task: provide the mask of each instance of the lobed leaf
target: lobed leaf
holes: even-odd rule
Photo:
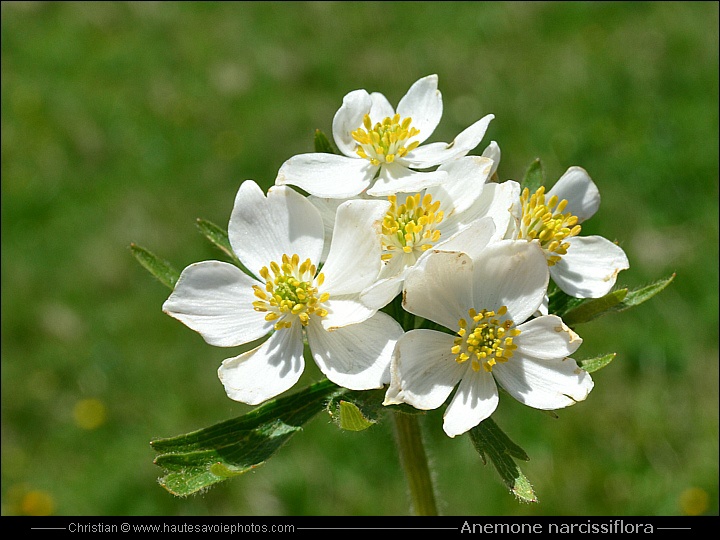
[[[140,264],[162,283],[171,289],[173,289],[179,277],[180,273],[168,262],[155,255],[146,249],[131,242],[130,248],[133,255]]]
[[[537,502],[537,498],[530,483],[515,462],[513,458],[529,461],[528,457],[524,450],[512,441],[508,437],[491,418],[488,418],[470,430],[471,441],[485,463],[489,457],[499,474],[503,482],[514,495],[519,499],[526,502]]]
[[[187,434],[151,441],[151,446],[159,453],[154,462],[168,472],[160,481],[161,485],[171,493],[178,496],[187,496],[229,478],[246,472],[261,465],[275,453],[291,436],[301,430],[303,425],[326,407],[327,402],[331,397],[346,392],[328,380],[324,380],[294,394],[271,401],[242,416]]]

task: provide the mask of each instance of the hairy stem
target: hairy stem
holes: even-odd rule
[[[408,483],[414,514],[421,516],[434,516],[438,515],[433,485],[422,437],[421,429],[418,419],[418,415],[394,411],[393,413],[396,441],[400,459]]]

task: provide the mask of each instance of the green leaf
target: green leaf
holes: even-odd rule
[[[628,288],[612,291],[601,298],[587,299],[575,307],[571,308],[562,315],[563,322],[569,326],[572,326],[590,321],[600,316],[619,304],[625,299],[628,292]]]
[[[228,234],[225,230],[211,222],[200,218],[198,218],[196,224],[201,233],[232,260],[237,266],[242,266],[234,252],[229,241]]]
[[[549,297],[548,308],[549,313],[558,315],[563,318],[565,313],[578,306],[583,303],[585,299],[571,297],[557,287],[547,296]],[[552,284],[554,288],[556,286]]]
[[[545,185],[545,176],[542,164],[539,158],[536,158],[529,166],[526,171],[523,179],[521,183],[521,189],[528,188],[531,195],[541,186]]]
[[[491,418],[487,418],[469,432],[473,445],[480,455],[484,463],[487,463],[487,456],[492,461],[503,482],[516,497],[525,502],[537,502],[537,498],[530,483],[516,464],[513,458],[528,461],[529,459],[525,451],[513,442],[508,437]]]
[[[159,453],[154,462],[168,472],[159,482],[171,493],[178,496],[187,496],[231,477],[242,474],[261,465],[275,453],[292,435],[301,430],[303,425],[325,408],[329,398],[347,392],[328,380],[324,380],[294,394],[268,402],[244,415],[191,433],[174,437],[154,440],[150,445]]]
[[[634,307],[648,300],[663,290],[672,282],[676,275],[674,272],[670,277],[656,282],[644,287],[628,292],[623,301],[610,310],[617,312],[621,312],[632,307]]]
[[[337,154],[337,153],[330,142],[327,136],[320,130],[316,128],[314,139],[314,143],[315,151],[319,153]]]
[[[147,270],[162,283],[172,290],[179,277],[180,273],[168,262],[158,257],[146,249],[131,242],[130,248],[133,255],[143,267]]]
[[[602,368],[606,366],[615,359],[617,353],[611,353],[606,355],[596,357],[588,359],[578,360],[577,362],[579,366],[587,372],[590,373],[597,371]]]
[[[549,296],[549,312],[560,316],[567,325],[572,326],[592,320],[606,313],[621,312],[645,302],[663,290],[674,280],[676,274],[672,274],[670,277],[641,288],[630,291],[626,288],[613,291],[598,299],[582,299],[570,297],[559,289],[552,292]]]

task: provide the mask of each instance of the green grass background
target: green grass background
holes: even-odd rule
[[[239,183],[251,178],[268,187],[284,159],[311,150],[316,127],[330,133],[331,119],[347,92],[360,88],[383,92],[394,105],[417,78],[436,72],[444,100],[444,116],[432,139],[448,141],[483,114],[496,114],[478,154],[491,139],[502,146],[501,179],[520,179],[529,162],[540,157],[551,185],[571,164],[585,167],[599,187],[603,198],[599,213],[583,226],[583,232],[617,240],[630,257],[631,269],[620,274],[618,285],[635,287],[678,273],[673,285],[645,305],[576,328],[584,340],[578,358],[617,351],[617,360],[593,376],[597,385],[586,401],[552,418],[503,396],[494,420],[532,457],[523,467],[541,502],[521,505],[505,489],[493,467],[483,465],[467,437],[445,437],[439,410],[422,419],[444,515],[665,515],[718,514],[718,4],[714,2],[482,3],[477,2],[107,3],[2,3],[2,514],[85,515],[404,515],[410,507],[388,422],[359,433],[339,431],[326,416],[318,416],[262,467],[190,498],[174,498],[155,482],[163,472],[152,463],[151,439],[184,433],[242,414],[249,409],[227,398],[215,372],[222,360],[238,351],[214,348],[159,309],[170,292],[135,262],[128,247],[134,241],[171,261],[177,268],[221,255],[195,229],[198,216],[226,226]],[[309,367],[303,385],[321,377]]]

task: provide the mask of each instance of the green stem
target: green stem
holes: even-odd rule
[[[394,411],[392,415],[394,420],[396,440],[401,464],[408,482],[413,509],[415,514],[421,516],[438,516],[434,491],[427,458],[422,439],[422,435],[417,415]]]

